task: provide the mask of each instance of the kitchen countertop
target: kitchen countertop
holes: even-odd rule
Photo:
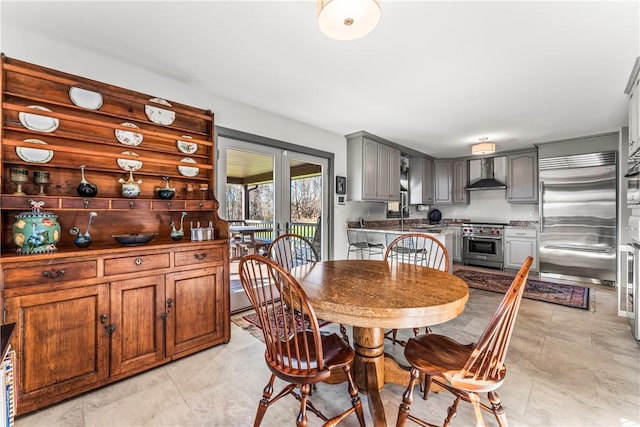
[[[434,225],[433,226],[423,227],[407,227],[403,230],[399,229],[366,228],[349,228],[349,230],[353,230],[358,231],[369,233],[380,233],[384,234],[389,233],[397,234],[416,233],[416,232],[430,234],[441,234],[443,235],[448,234],[452,234],[455,232],[452,230],[442,229],[442,226]]]
[[[536,228],[536,230],[539,226],[539,221],[509,221],[511,222],[507,225],[510,227],[525,228]]]

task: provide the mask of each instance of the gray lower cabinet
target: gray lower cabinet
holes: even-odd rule
[[[448,226],[444,229],[452,231],[452,244],[451,251],[449,254],[450,258],[455,262],[462,262],[462,226]]]
[[[439,204],[465,204],[469,202],[468,190],[464,190],[468,183],[468,164],[467,160],[443,160],[441,161],[437,160],[434,162],[435,172],[435,194],[434,203]]]
[[[538,271],[538,258],[537,229],[531,228],[505,227],[504,236],[504,269],[519,269],[522,265],[527,256],[533,256],[533,262],[530,271]]]
[[[347,182],[347,195],[349,200],[362,201],[400,201],[400,150],[375,140],[375,136],[364,135],[360,132],[347,137],[347,160],[349,172]]]
[[[538,203],[538,158],[537,151],[528,151],[530,152],[515,153],[507,156],[507,184],[506,198],[509,203]]]

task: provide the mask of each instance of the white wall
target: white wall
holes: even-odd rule
[[[334,173],[340,176],[347,176],[346,161],[346,142],[344,136],[321,129],[234,101],[209,92],[203,88],[183,81],[174,80],[128,64],[125,59],[108,58],[75,46],[65,45],[29,33],[27,28],[17,28],[6,22],[2,22],[2,52],[9,57],[149,94],[154,96],[205,109],[210,109],[214,112],[216,125],[234,129],[295,144],[335,153]],[[335,258],[342,258],[346,256],[347,241],[344,229],[349,205],[334,207],[334,236]]]

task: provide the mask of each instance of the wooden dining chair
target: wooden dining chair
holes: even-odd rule
[[[430,235],[423,233],[408,233],[399,235],[388,233],[387,238],[389,241],[385,253],[384,258],[393,268],[400,264],[412,264],[448,272],[450,263],[448,251],[442,242]],[[397,343],[401,345],[407,344],[403,341],[397,340],[397,329],[393,329],[385,334],[385,338],[391,339],[394,345]],[[413,328],[414,336],[418,336],[419,328]],[[429,326],[425,326],[426,332],[430,332]]]
[[[268,251],[270,258],[274,260],[288,271],[295,267],[313,262],[319,261],[319,256],[312,242],[303,236],[296,234],[288,233],[290,234],[284,234],[276,238],[269,247]],[[345,325],[341,324],[339,326],[344,340],[349,344],[349,339]]]
[[[281,266],[271,259],[257,255],[249,255],[240,260],[239,272],[242,284],[249,299],[259,318],[266,347],[265,358],[266,363],[271,372],[271,377],[263,392],[254,422],[254,426],[259,426],[268,408],[285,395],[290,394],[300,401],[300,409],[296,422],[296,426],[307,426],[307,409],[326,422],[325,425],[334,426],[351,414],[355,412],[361,427],[365,425],[362,404],[350,369],[355,356],[354,351],[336,334],[321,334],[315,312],[304,291],[293,277]],[[347,378],[351,406],[345,411],[329,420],[308,400],[312,385],[328,379],[334,371],[342,371]],[[279,393],[273,396],[273,387],[276,377],[287,383]],[[275,298],[279,294],[284,298]],[[289,305],[283,301],[290,301]]]
[[[464,345],[446,336],[430,333],[409,339],[405,348],[404,354],[411,367],[410,382],[403,395],[398,414],[396,426],[404,426],[408,418],[422,425],[429,425],[424,421],[410,414],[410,406],[413,400],[413,388],[421,373],[425,375],[425,400],[432,382],[455,394],[455,399],[449,410],[443,426],[448,426],[451,420],[455,416],[460,399],[473,404],[476,426],[485,426],[481,410],[492,412],[500,426],[507,426],[507,419],[496,390],[501,386],[505,378],[506,370],[504,362],[532,261],[532,257],[527,257],[493,316],[477,343]],[[481,402],[479,393],[487,393],[489,404]]]

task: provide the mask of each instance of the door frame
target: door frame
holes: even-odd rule
[[[334,205],[332,197],[334,193],[334,166],[335,154],[333,153],[258,135],[219,126],[215,126],[215,145],[216,153],[215,160],[216,182],[224,177],[219,176],[220,169],[225,169],[220,167],[220,155],[218,138],[222,137],[264,146],[322,158],[327,160],[327,183],[323,182],[327,187],[328,200],[322,202],[327,204],[323,222],[327,231],[327,243],[326,247],[327,251],[327,256],[323,255],[323,259],[333,259],[334,253]],[[218,184],[214,190],[215,198],[220,202],[222,195],[218,195]]]

